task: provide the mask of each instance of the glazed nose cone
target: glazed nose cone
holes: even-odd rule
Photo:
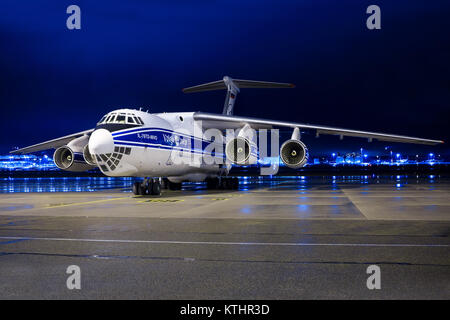
[[[106,154],[113,153],[114,149],[114,143],[112,135],[108,130],[104,129],[98,129],[93,132],[90,137],[88,146],[89,148],[89,152],[94,155]]]

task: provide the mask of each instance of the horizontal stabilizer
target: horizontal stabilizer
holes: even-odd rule
[[[232,79],[233,83],[239,88],[294,88],[295,84],[261,81],[247,80],[237,79]],[[203,84],[198,85],[182,89],[183,93],[191,93],[207,91],[219,90],[223,90],[228,89],[225,79],[224,80],[220,80]],[[228,78],[227,76],[223,78]]]
[[[237,79],[233,79],[225,75],[222,80],[207,83],[182,89],[183,93],[189,93],[209,91],[226,89],[227,93],[224,105],[223,114],[228,115],[232,115],[235,101],[237,95],[240,91],[241,88],[294,88],[295,84],[261,81],[247,80]]]

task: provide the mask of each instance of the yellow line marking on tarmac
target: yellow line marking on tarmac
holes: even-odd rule
[[[150,199],[146,200],[138,201],[138,203],[155,202],[167,203],[180,202],[185,200],[179,199]]]
[[[65,203],[59,204],[50,204],[45,207],[46,208],[58,208],[70,206],[82,205],[96,203],[111,201],[118,200],[128,199],[131,197],[118,197],[120,198],[116,198],[97,200],[85,202],[72,203],[64,204]]]

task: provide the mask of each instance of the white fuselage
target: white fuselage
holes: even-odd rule
[[[216,176],[222,171],[227,169],[218,164],[207,164],[200,160],[205,150],[205,146],[210,142],[203,139],[202,129],[193,118],[193,112],[179,113],[166,113],[152,114],[140,111],[125,109],[113,111],[117,113],[132,114],[142,119],[143,125],[120,129],[108,130],[108,126],[100,126],[92,135],[88,146],[92,153],[97,157],[99,168],[105,175],[112,176],[161,177],[166,177],[175,182],[187,180],[194,181],[201,181],[210,176]],[[216,156],[222,156],[219,152]]]

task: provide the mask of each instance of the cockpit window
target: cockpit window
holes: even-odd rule
[[[116,115],[118,115],[114,113],[112,114],[111,114],[107,120],[107,123],[114,123],[116,118]]]
[[[124,124],[126,119],[126,117],[124,113],[121,113],[117,116],[116,121],[116,122],[120,124]]]
[[[128,114],[127,117],[127,123],[132,124],[136,124],[136,123],[132,115],[130,114]]]
[[[144,124],[141,118],[139,117],[135,117],[135,118],[138,124],[139,123],[141,125],[143,125]]]
[[[140,126],[144,124],[141,118],[136,116],[135,114],[129,113],[117,113],[113,112],[115,113],[110,113],[104,116],[98,123],[99,125],[104,124],[128,124],[134,126]]]

